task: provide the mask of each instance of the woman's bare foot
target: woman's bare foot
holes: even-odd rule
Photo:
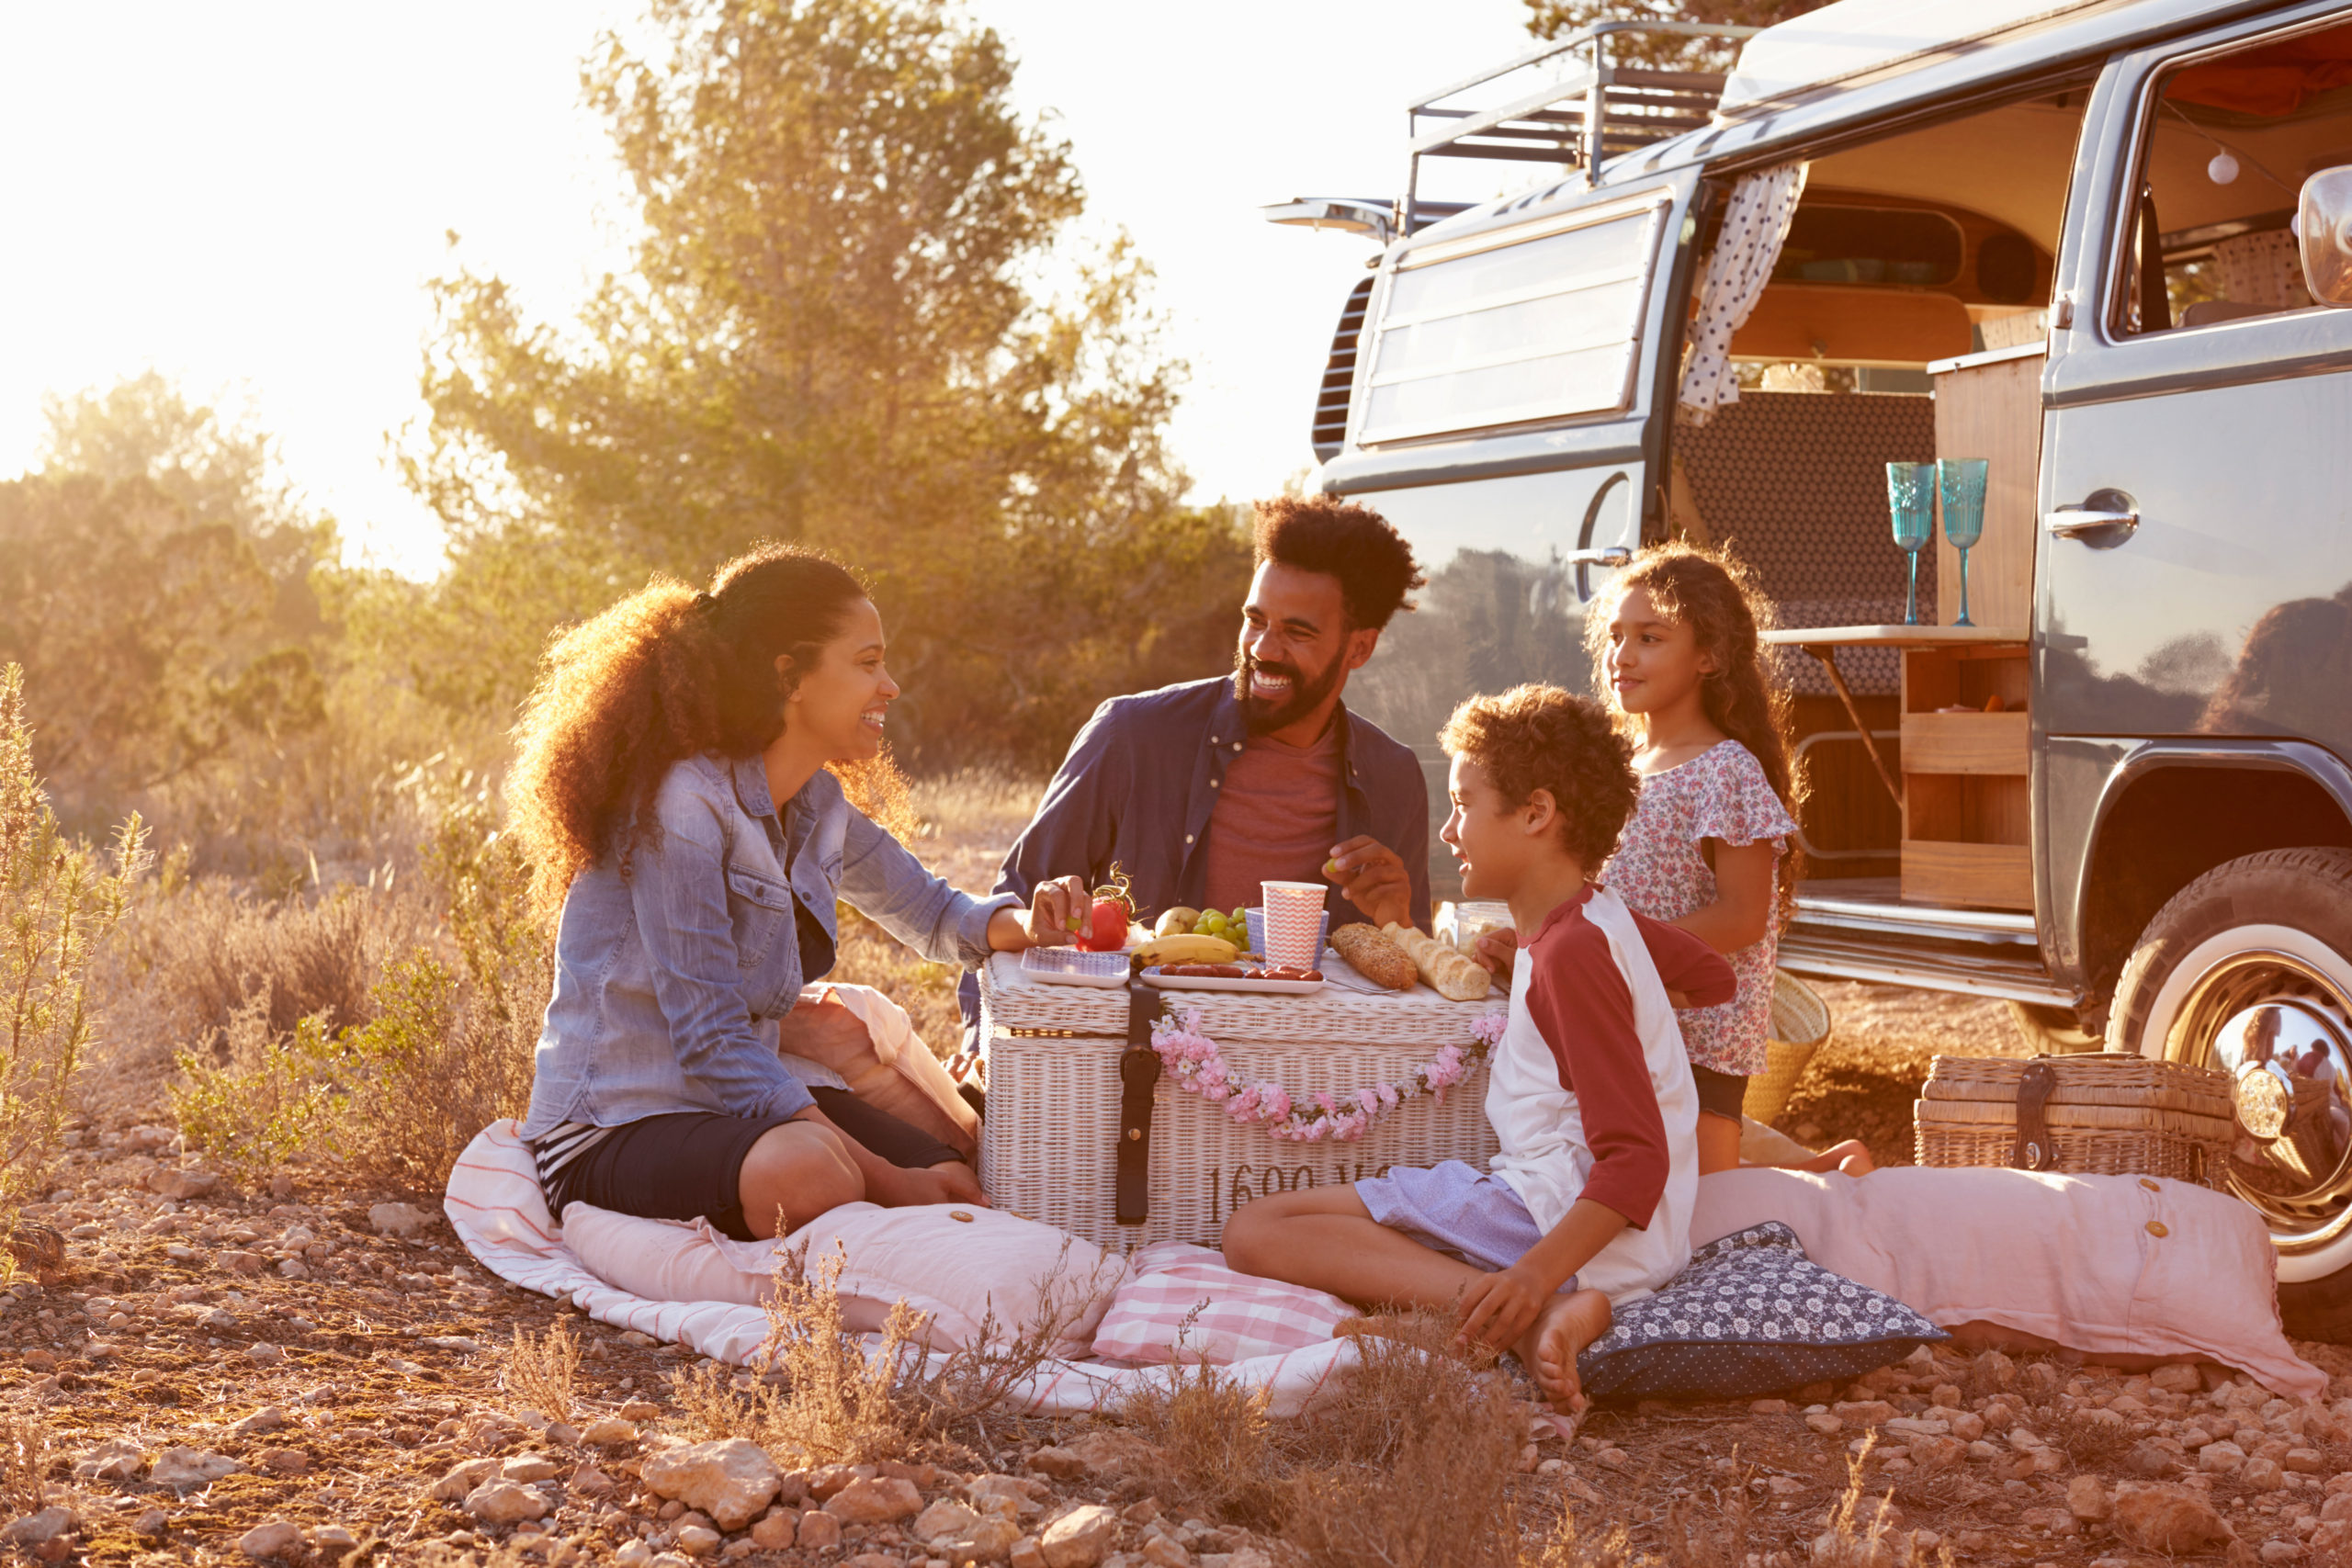
[[[1819,1174],[1840,1172],[1856,1178],[1873,1172],[1877,1168],[1865,1145],[1860,1140],[1847,1138],[1791,1168]]]
[[[1555,1409],[1570,1416],[1583,1411],[1589,1403],[1581,1392],[1577,1368],[1577,1354],[1607,1332],[1612,1320],[1608,1298],[1597,1290],[1582,1289],[1551,1298],[1514,1349]]]

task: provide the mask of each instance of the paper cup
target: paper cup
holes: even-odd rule
[[[1264,909],[1259,907],[1250,907],[1245,910],[1250,951],[1261,955],[1265,953],[1265,934]],[[1330,916],[1327,910],[1319,914],[1317,946],[1318,961],[1320,953],[1328,944]]]
[[[1320,959],[1326,886],[1320,883],[1267,881],[1261,884],[1263,908],[1263,952],[1270,964],[1316,967]]]

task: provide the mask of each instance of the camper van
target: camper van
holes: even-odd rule
[[[1563,38],[1414,103],[1401,196],[1286,201],[1268,216],[1378,243],[1344,305],[1312,420],[1318,488],[1375,507],[1413,539],[1431,582],[1350,687],[1351,703],[1399,738],[1430,738],[1461,695],[1536,680],[1589,690],[1581,610],[1641,543],[1686,536],[1736,552],[1770,593],[1813,791],[1802,817],[1804,880],[1780,959],[1794,974],[1941,989],[2008,1001],[2037,1049],[2130,1052],[2231,1073],[2238,1127],[2227,1180],[2270,1226],[2290,1330],[2352,1340],[2352,4],[2109,0],[1846,0],[1768,30],[1611,23]],[[1914,558],[1893,540],[1885,465],[1943,457],[1987,461],[1982,536],[1963,557],[1940,532]],[[1517,194],[1464,208],[1425,198],[1430,160],[1469,158],[1537,179]],[[1444,800],[1442,758],[1426,749],[1433,803]]]

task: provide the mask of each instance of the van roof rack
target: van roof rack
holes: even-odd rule
[[[1545,42],[1500,64],[1443,86],[1408,106],[1410,152],[1405,193],[1396,209],[1399,232],[1408,235],[1423,224],[1430,206],[1418,200],[1420,163],[1424,157],[1524,161],[1576,166],[1595,181],[1608,158],[1709,124],[1727,78],[1723,73],[1664,70],[1619,64],[1611,59],[1611,40],[1622,34],[1645,33],[1738,40],[1764,29],[1722,24],[1629,20],[1602,22]],[[1575,51],[1583,54],[1575,69],[1519,97],[1490,107],[1441,106],[1452,98]],[[1424,120],[1442,122],[1425,132]]]

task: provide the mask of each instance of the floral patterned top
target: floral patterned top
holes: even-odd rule
[[[1603,878],[1636,913],[1671,922],[1717,899],[1718,883],[1702,853],[1702,841],[1711,838],[1737,848],[1770,840],[1779,855],[1798,829],[1751,751],[1727,739],[1690,761],[1643,778],[1638,803]],[[1751,1076],[1763,1070],[1778,936],[1777,920],[1760,942],[1727,956],[1739,987],[1731,1003],[1677,1013],[1691,1064],[1728,1075]]]

